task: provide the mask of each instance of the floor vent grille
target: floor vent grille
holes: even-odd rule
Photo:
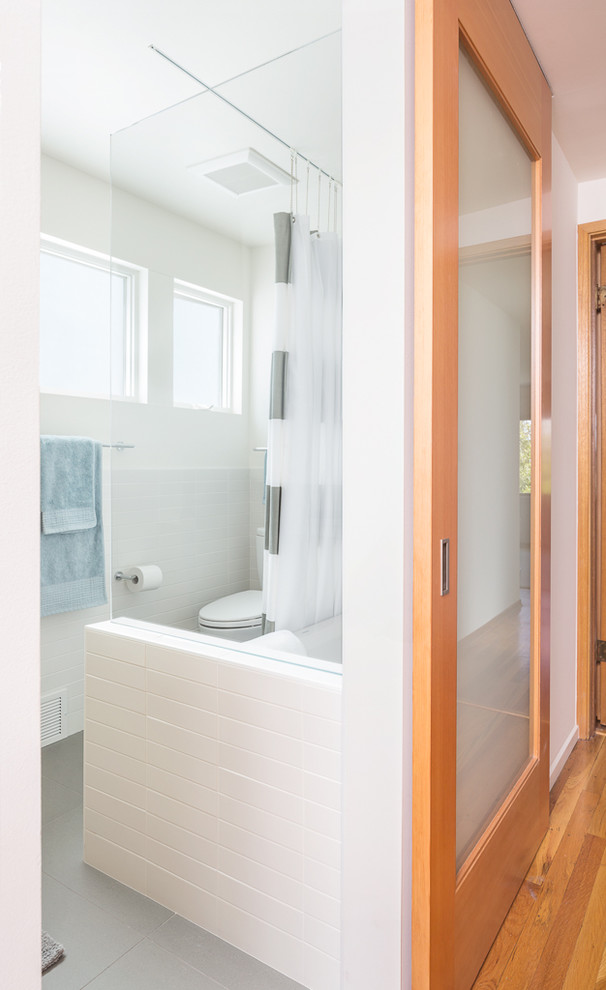
[[[58,740],[67,735],[67,689],[60,690],[43,696],[41,700],[41,745],[45,746]]]

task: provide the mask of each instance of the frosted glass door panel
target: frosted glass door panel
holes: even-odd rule
[[[525,766],[530,756],[530,530],[531,234],[532,162],[522,144],[463,51],[460,55],[459,186],[458,501],[457,586],[457,869],[461,866]]]

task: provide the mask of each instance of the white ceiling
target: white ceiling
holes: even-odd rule
[[[237,197],[187,166],[209,161],[251,147],[288,174],[291,168],[290,150],[208,91],[151,117],[112,136],[112,179],[117,185],[250,246],[273,242],[273,213],[290,210],[290,186],[275,186]],[[218,91],[253,118],[259,120],[275,134],[289,136],[287,141],[338,180],[341,172],[340,107],[340,34],[334,34],[288,57],[221,87]],[[306,213],[307,175],[303,161],[298,161],[298,210]],[[317,183],[315,169],[309,179],[309,207],[314,227],[317,208]],[[321,227],[327,227],[328,181],[322,182]],[[299,81],[314,78],[313,87],[301,85]],[[324,97],[318,106],[319,93]]]
[[[606,2],[602,0],[513,0],[513,4],[554,94],[553,107],[553,124],[554,132],[579,182],[606,177]]]
[[[340,28],[342,0],[170,0],[43,0],[42,45],[42,150],[92,174],[107,177],[109,158],[108,135],[200,91],[201,87],[150,50],[149,44],[155,45],[212,87]],[[306,82],[313,89],[314,77]]]
[[[151,43],[226,96],[335,176],[340,172],[340,40],[341,0],[170,0],[43,0],[43,151],[103,179],[109,176],[109,135],[200,92],[200,86],[148,48]],[[554,131],[579,181],[606,176],[606,59],[602,56],[606,33],[606,0],[514,0],[515,6],[554,93]],[[206,222],[202,179],[180,181],[175,170],[199,160],[251,145],[285,168],[284,154],[280,146],[243,122],[241,133],[230,114],[211,109],[212,93],[193,101],[199,118],[187,141],[167,143],[152,159],[153,166],[142,169],[133,137],[118,136],[125,162],[128,142],[132,158],[119,183],[180,212]],[[233,209],[242,200],[220,202],[208,223],[252,243],[260,238]],[[203,115],[225,120],[231,116],[229,148],[220,133],[213,135]],[[264,204],[260,193],[247,199],[251,213],[274,210],[270,195]],[[296,54],[286,54],[328,34],[333,36]],[[160,161],[168,150],[176,152],[163,171]],[[166,113],[157,133],[172,130]],[[144,145],[154,125],[140,132]]]

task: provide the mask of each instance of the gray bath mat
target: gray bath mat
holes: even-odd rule
[[[64,955],[64,948],[49,935],[46,931],[42,930],[42,974],[59,960]]]

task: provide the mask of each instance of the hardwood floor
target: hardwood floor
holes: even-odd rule
[[[578,742],[551,792],[550,826],[526,878],[473,986],[476,990],[606,990],[606,734],[598,734],[591,740]]]

